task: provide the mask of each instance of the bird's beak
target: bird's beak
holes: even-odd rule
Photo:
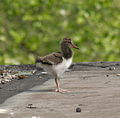
[[[78,47],[74,44],[71,42],[71,48],[79,49],[79,47]]]

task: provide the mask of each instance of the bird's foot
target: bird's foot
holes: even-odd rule
[[[56,89],[56,92],[64,93],[67,92],[71,92],[69,91],[68,90],[59,88],[60,89]]]

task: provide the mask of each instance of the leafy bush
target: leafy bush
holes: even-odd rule
[[[42,56],[51,52],[59,50],[59,41],[64,37],[71,37],[74,41],[80,48],[80,51],[75,50],[75,55],[74,60],[75,62],[88,61],[119,61],[120,55],[120,38],[120,4],[119,0],[76,0],[78,1],[72,0],[58,0],[60,1],[54,0],[3,0],[0,4],[0,60],[0,64],[21,64],[34,63],[35,57],[38,55]]]

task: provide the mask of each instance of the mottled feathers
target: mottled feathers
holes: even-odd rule
[[[49,54],[43,57],[37,57],[36,59],[36,63],[40,63],[50,65],[56,65],[62,62],[63,61],[62,54],[61,52],[55,52],[50,54]]]

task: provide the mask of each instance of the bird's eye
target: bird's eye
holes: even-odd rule
[[[64,38],[64,40],[69,40],[66,38]]]

